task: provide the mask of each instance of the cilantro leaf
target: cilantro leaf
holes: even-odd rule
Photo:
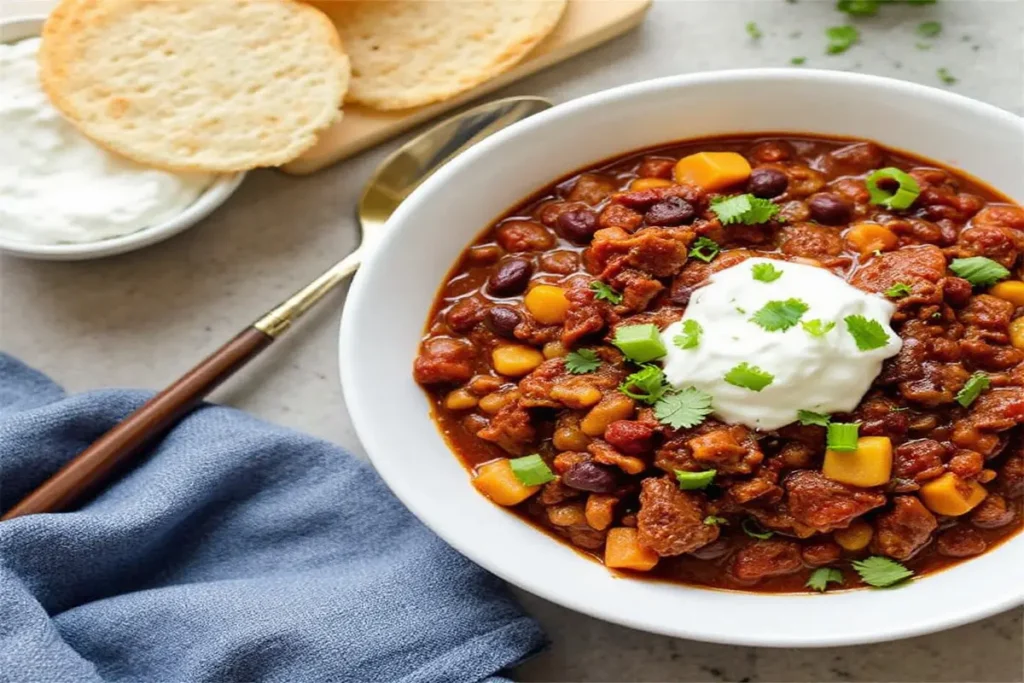
[[[834,568],[822,567],[815,570],[811,575],[805,585],[807,587],[819,592],[825,592],[829,582],[843,584],[843,575],[841,571]]]
[[[889,336],[879,322],[875,320],[871,320],[859,315],[851,315],[844,318],[848,330],[860,351],[866,351],[884,347],[889,343]]]
[[[767,331],[784,331],[796,325],[804,314],[809,310],[809,306],[801,300],[795,298],[791,298],[783,301],[779,300],[770,301],[753,315],[750,320]]]
[[[758,281],[768,283],[773,282],[781,277],[783,272],[770,263],[759,263],[752,266],[752,270],[753,278]]]
[[[713,469],[694,472],[690,471],[674,470],[680,490],[701,490],[707,488],[712,482],[717,472]]]
[[[851,564],[866,584],[875,587],[888,587],[903,581],[913,576],[913,572],[894,560],[880,556],[872,556],[862,560],[854,560]]]
[[[916,29],[916,33],[922,37],[933,38],[939,35],[942,31],[942,26],[941,22],[932,20],[921,22]]]
[[[724,525],[728,524],[728,520],[723,517],[713,515],[709,515],[704,518],[703,523],[710,526],[715,525]]]
[[[989,286],[1009,276],[1010,272],[999,263],[986,257],[978,256],[974,257],[953,259],[948,268],[962,278],[968,280],[973,286]]]
[[[700,236],[693,244],[688,256],[709,263],[720,253],[720,246],[714,241],[706,237]]]
[[[965,408],[970,406],[984,390],[988,389],[990,385],[990,379],[985,373],[979,372],[975,372],[967,381],[960,391],[956,395],[956,401]]]
[[[654,406],[655,415],[660,422],[676,429],[687,429],[697,426],[712,412],[712,396],[692,386],[682,390],[668,393],[662,396]]]
[[[568,353],[564,360],[565,369],[572,374],[587,374],[595,371],[601,366],[601,361],[595,352],[589,349],[582,349]]]
[[[807,410],[798,410],[797,417],[800,424],[806,426],[813,425],[826,427],[830,424],[830,415]]]
[[[912,289],[910,285],[902,282],[897,282],[885,291],[885,296],[895,299],[901,298],[912,293]]]
[[[640,370],[628,376],[619,388],[622,393],[636,400],[650,404],[656,403],[665,393],[668,389],[663,371],[655,365],[644,365]]]
[[[951,74],[949,70],[945,67],[942,67],[937,70],[937,74],[939,78],[944,84],[948,85],[952,85],[958,83],[958,79]]]
[[[757,521],[750,517],[744,519],[741,524],[741,528],[747,536],[761,540],[766,540],[770,538],[774,535],[773,532],[763,529]]]
[[[827,322],[822,319],[814,319],[801,322],[802,328],[809,334],[814,337],[822,337],[830,331],[835,328],[835,322],[831,321]]]
[[[614,305],[620,304],[622,300],[622,295],[606,284],[600,281],[596,280],[590,283],[590,289],[595,292],[595,299],[607,301]]]
[[[780,211],[780,207],[768,199],[758,198],[751,194],[743,194],[732,197],[712,199],[711,208],[723,225],[741,223],[747,225],[753,225],[765,223],[775,217]]]
[[[844,12],[852,16],[873,16],[877,13],[880,0],[838,0],[836,7],[840,11]]]
[[[756,22],[751,21],[746,23],[745,28],[746,32],[752,39],[756,40],[762,38],[763,34],[756,23]]]
[[[806,57],[802,56],[797,56],[790,59],[790,64],[795,65],[803,65],[806,61]]]
[[[735,386],[759,392],[771,384],[774,380],[774,375],[761,369],[756,366],[752,366],[745,362],[734,367],[724,375],[724,381]]]
[[[826,50],[827,54],[840,54],[845,52],[856,43],[859,41],[859,32],[855,27],[848,25],[842,26],[835,26],[827,28],[825,33],[828,40],[828,44]]]
[[[682,334],[674,336],[672,341],[679,349],[684,350],[695,348],[698,346],[703,332],[702,326],[695,320],[684,320],[682,324]]]

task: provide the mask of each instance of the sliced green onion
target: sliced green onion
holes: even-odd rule
[[[666,349],[662,341],[657,326],[653,324],[641,324],[621,326],[617,329],[613,343],[623,352],[628,359],[637,363],[645,363],[660,358],[665,355]]]
[[[741,524],[741,528],[747,536],[761,540],[766,540],[772,537],[775,534],[771,531],[763,529],[759,523],[753,519],[748,517],[743,520]]]
[[[524,486],[535,486],[544,484],[554,480],[554,475],[538,453],[526,456],[512,459],[509,462],[514,475]]]
[[[851,452],[857,450],[858,435],[859,427],[859,423],[833,423],[828,424],[827,441],[827,449],[839,452]]]
[[[696,490],[703,489],[711,484],[716,474],[716,470],[711,469],[697,472],[674,470],[674,472],[681,490]]]
[[[873,172],[864,180],[872,203],[894,209],[908,209],[914,202],[920,193],[920,187],[914,178],[902,170],[892,167],[887,167]],[[878,182],[883,179],[889,179],[894,180],[899,184],[899,188],[893,193],[878,186]]]

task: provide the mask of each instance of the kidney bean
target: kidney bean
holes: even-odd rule
[[[575,243],[584,244],[589,242],[598,227],[597,215],[591,210],[584,209],[565,212],[559,215],[556,221],[557,228],[565,238]]]
[[[748,192],[759,198],[774,198],[784,193],[788,187],[789,181],[785,173],[779,170],[771,168],[757,168],[752,171],[747,183]]]
[[[618,487],[619,479],[613,468],[590,462],[583,462],[572,465],[562,477],[562,482],[566,485],[575,489],[597,493],[609,493]]]
[[[646,212],[644,218],[649,225],[656,226],[676,226],[691,222],[696,216],[696,211],[690,203],[679,197],[669,197],[663,201],[656,203]]]
[[[506,306],[493,306],[487,312],[485,319],[487,324],[494,333],[506,339],[515,339],[514,330],[522,321],[522,317],[520,313],[514,309]]]
[[[533,265],[528,259],[512,257],[500,262],[488,281],[488,292],[494,296],[505,297],[518,295],[526,289],[533,271]]]
[[[811,196],[807,201],[812,219],[824,225],[841,225],[850,221],[852,214],[852,208],[848,202],[834,194],[828,193],[818,193]]]

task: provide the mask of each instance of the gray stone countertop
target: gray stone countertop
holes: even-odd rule
[[[85,263],[48,263],[0,257],[0,347],[55,377],[72,391],[115,386],[160,388],[279,299],[330,265],[355,245],[354,208],[362,183],[396,140],[309,178],[292,178],[269,170],[251,174],[232,200],[203,224],[161,245],[119,257]],[[860,21],[862,42],[841,56],[824,55],[824,28],[844,21],[830,1],[663,0],[656,2],[643,26],[611,43],[507,88],[502,94],[538,94],[559,102],[619,84],[670,74],[752,66],[788,66],[792,57],[805,56],[807,67],[832,68],[879,74],[942,86],[936,71],[943,66],[959,80],[951,89],[1019,113],[1024,112],[1024,1],[943,1],[931,6],[885,6],[878,17]],[[554,646],[513,673],[521,681],[1022,681],[1024,662],[1021,610],[942,633],[879,645],[818,650],[781,650],[714,645],[655,636],[594,620],[529,595],[522,595],[525,606],[544,623]],[[346,293],[343,289],[213,398],[276,422],[320,436],[364,455],[348,420],[337,377],[336,327]],[[916,25],[930,19],[941,20],[945,29],[928,50],[917,48]],[[764,35],[758,41],[747,36],[744,26],[754,20]]]

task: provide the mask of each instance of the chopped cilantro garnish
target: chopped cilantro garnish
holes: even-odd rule
[[[701,325],[695,320],[684,320],[682,324],[682,333],[673,337],[673,344],[682,350],[686,350],[695,348],[699,345],[703,329]]]
[[[848,330],[860,351],[868,351],[886,346],[889,341],[889,336],[878,321],[858,315],[851,315],[843,318]]]
[[[838,0],[837,5],[837,9],[852,16],[873,16],[877,13],[880,0]]]
[[[949,70],[945,67],[942,67],[937,70],[937,74],[939,78],[944,84],[948,85],[952,85],[958,83],[958,79],[951,74]]]
[[[932,44],[919,41],[915,43],[915,48],[919,50],[926,51],[932,49]]]
[[[805,586],[819,592],[825,592],[828,582],[843,584],[843,575],[841,571],[835,568],[821,567],[812,572]]]
[[[629,360],[638,363],[643,363],[660,358],[665,355],[666,350],[657,327],[653,324],[624,325],[617,328],[613,342]]]
[[[933,38],[939,35],[942,31],[942,26],[941,22],[932,20],[921,22],[916,29],[916,33],[922,37]]]
[[[656,403],[668,389],[663,371],[658,367],[651,365],[646,365],[640,370],[628,376],[618,389],[623,393],[636,400],[650,404]]]
[[[822,319],[813,319],[801,322],[802,328],[809,334],[814,337],[822,337],[830,331],[835,328],[835,322],[831,321],[826,322]]]
[[[757,367],[744,362],[734,367],[725,374],[724,379],[729,384],[754,391],[759,392],[771,384],[774,380],[774,375]]]
[[[573,374],[587,374],[595,371],[601,366],[601,361],[595,352],[589,349],[581,349],[576,351],[572,351],[568,353],[564,360],[564,364],[567,371]]]
[[[680,490],[698,490],[707,488],[712,482],[717,472],[713,469],[695,472],[678,470],[674,471]]]
[[[862,560],[854,560],[851,564],[866,584],[875,587],[887,587],[901,582],[913,576],[913,572],[894,560],[880,556],[872,556]]]
[[[767,283],[773,282],[781,277],[783,272],[770,263],[760,263],[752,265],[752,275],[755,280]]]
[[[746,23],[745,28],[746,32],[752,39],[756,40],[762,38],[763,34],[756,23],[752,21]]]
[[[708,394],[693,387],[664,394],[654,407],[655,415],[660,422],[676,429],[688,429],[699,425],[712,411],[712,397]]]
[[[825,33],[828,40],[826,51],[829,54],[840,54],[845,52],[859,40],[859,31],[853,26],[846,25],[842,26],[835,26],[827,28]]]
[[[819,413],[807,410],[798,410],[797,415],[798,420],[801,425],[808,426],[812,425],[826,427],[830,424],[830,416],[827,414]]]
[[[806,61],[806,57],[802,56],[797,56],[790,59],[790,64],[795,65],[803,65]]]
[[[724,525],[728,523],[727,519],[723,517],[713,515],[709,515],[704,518],[703,523],[710,526],[713,525],[717,526]]]
[[[840,423],[830,422],[827,427],[827,449],[839,452],[852,452],[857,450],[859,423]]]
[[[949,268],[960,277],[967,280],[974,286],[989,286],[1009,276],[1011,272],[997,262],[986,257],[977,256],[973,257],[954,259],[950,264]]]
[[[906,209],[910,207],[920,194],[920,187],[916,180],[909,174],[895,167],[886,167],[873,172],[865,178],[865,185],[869,193],[870,201],[874,204],[893,209]],[[898,188],[893,192],[879,187],[879,181],[884,179],[896,181]]]
[[[720,246],[714,241],[706,237],[701,236],[693,243],[690,251],[689,256],[700,260],[709,263],[717,256],[720,251]]]
[[[770,301],[753,315],[750,320],[767,331],[785,331],[798,323],[803,315],[809,310],[809,306],[800,299],[792,298],[785,300],[778,300]]]
[[[885,291],[885,295],[890,298],[898,299],[909,295],[912,293],[912,289],[910,285],[898,281]]]
[[[711,208],[723,225],[741,223],[747,225],[753,225],[765,223],[775,217],[780,211],[780,207],[768,199],[758,198],[751,194],[743,194],[727,198],[718,198],[711,201]]]
[[[535,486],[547,483],[556,478],[548,466],[538,454],[534,454],[509,460],[509,463],[515,477],[525,486]]]
[[[956,395],[956,401],[963,407],[968,407],[977,399],[980,394],[990,386],[990,380],[988,376],[981,372],[975,372],[967,381],[963,387]]]
[[[614,305],[620,304],[622,300],[622,295],[606,284],[600,281],[595,280],[590,283],[590,288],[595,294],[595,298],[599,300],[604,300]]]
[[[773,532],[764,529],[752,518],[747,517],[742,521],[741,527],[745,534],[750,537],[761,540],[766,540],[770,538],[774,535]]]

